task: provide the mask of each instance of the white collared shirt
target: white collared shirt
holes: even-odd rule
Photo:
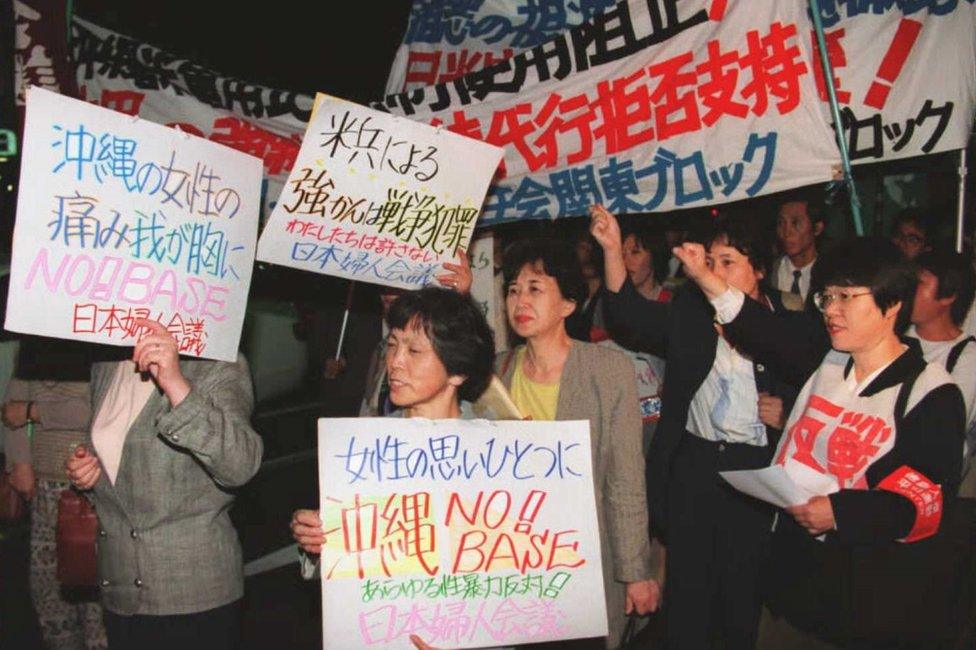
[[[812,267],[816,258],[808,264],[801,268],[795,267],[788,256],[783,255],[780,259],[775,280],[776,288],[784,292],[790,292],[791,290],[794,278],[794,271],[800,271],[799,284],[801,300],[806,300],[810,288]]]

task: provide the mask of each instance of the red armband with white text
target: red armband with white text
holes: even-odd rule
[[[909,499],[915,507],[916,511],[915,521],[911,530],[907,536],[899,541],[907,543],[917,541],[932,536],[938,531],[943,511],[943,498],[941,487],[931,481],[922,474],[907,466],[902,466],[891,474],[878,484],[877,488],[896,493]]]

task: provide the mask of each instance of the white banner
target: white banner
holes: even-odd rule
[[[453,77],[456,70],[474,70],[449,82],[387,97],[373,106],[505,147],[507,176],[491,187],[480,226],[512,220],[584,215],[589,204],[600,201],[620,213],[658,211],[720,203],[830,180],[840,164],[806,2],[761,0],[629,0],[610,7],[605,1],[523,0],[450,3],[443,0],[417,0],[403,46],[421,53],[437,51],[437,80]],[[854,163],[880,161],[962,148],[974,114],[974,11],[974,0],[868,3],[822,0],[831,57],[840,83],[843,121]],[[269,214],[294,163],[313,98],[227,78],[177,56],[75,18],[73,43],[81,93],[90,101],[193,132],[264,159],[266,172],[265,209]],[[481,65],[493,47],[498,57],[513,56],[485,71]],[[414,58],[415,73],[432,81],[427,61]]]
[[[704,0],[633,0],[621,3],[590,21],[490,68],[444,84],[389,97],[378,106],[505,147],[505,177],[494,186],[485,205],[482,226],[517,219],[585,215],[590,204],[603,203],[616,213],[636,213],[694,207],[737,200],[831,180],[839,164],[839,153],[818,98],[812,68],[804,4],[766,0],[724,3]]]
[[[963,148],[970,130],[976,87],[976,10],[973,0],[956,0],[874,3],[820,0],[821,15],[842,109],[842,120],[854,164],[902,158]],[[391,70],[386,93],[392,94],[449,81],[487,67],[537,45],[608,10],[616,4],[609,0],[578,3],[572,0],[478,0],[459,4],[436,0],[414,0],[405,36]],[[811,62],[826,115],[831,116],[811,20],[806,24],[815,56]],[[665,14],[675,3],[639,0],[631,5],[646,4]],[[720,0],[711,6],[728,4],[729,0]]]
[[[61,338],[131,346],[145,331],[134,324],[139,317],[157,320],[169,329],[183,354],[229,361],[236,359],[252,270],[259,208],[261,161],[203,139],[37,88],[29,89],[9,293],[5,328],[14,331]]]
[[[571,27],[577,26],[615,5],[617,0],[470,0],[460,3],[443,0],[414,0],[403,41],[397,52],[386,86],[386,94],[392,94],[449,81],[477,70],[481,70],[516,53],[535,46]]]
[[[320,94],[294,169],[260,238],[257,259],[303,270],[401,288],[419,288],[433,281],[443,262],[457,262],[458,251],[467,249],[489,184],[503,153],[498,147],[329,96]]]
[[[860,3],[826,0],[821,3],[828,55],[835,72],[835,85],[852,163],[866,163],[936,153],[965,147],[971,130],[976,102],[976,5],[972,0]],[[825,112],[830,110],[822,75],[818,67],[817,81]]]
[[[376,648],[413,648],[408,635],[415,634],[435,648],[493,647],[561,639],[606,636],[607,628],[600,549],[592,473],[588,422],[465,421],[379,418],[375,419],[319,419],[319,476],[321,515],[327,539],[321,553],[323,646],[329,650]]]

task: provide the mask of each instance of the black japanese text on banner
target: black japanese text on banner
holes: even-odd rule
[[[386,86],[387,95],[448,81],[485,68],[526,49],[533,47],[566,30],[584,22],[614,6],[617,0],[488,0],[469,0],[459,3],[442,0],[414,0],[403,41],[397,52]]]
[[[589,204],[604,203],[614,212],[644,212],[727,202],[832,179],[839,156],[817,95],[803,3],[657,0],[640,2],[632,0],[511,59],[448,83],[389,97],[379,106],[505,147],[505,177],[490,191],[481,224],[585,214]]]
[[[261,158],[264,162],[266,184],[263,190],[264,212],[269,214],[292,168],[314,102],[311,96],[273,89],[228,77],[150,45],[75,17],[72,22],[73,32],[72,46],[77,68],[77,82],[82,98],[108,108],[170,126],[177,126],[182,130]]]
[[[46,336],[119,345],[132,345],[147,331],[135,322],[146,317],[161,322],[176,339],[180,353],[228,361],[236,360],[253,263],[259,206],[261,160],[206,140],[33,87],[27,94],[25,133],[5,328],[9,330]]]
[[[401,288],[419,288],[433,281],[443,262],[458,262],[459,251],[467,249],[489,184],[503,155],[502,150],[486,143],[329,96],[319,95],[295,165],[263,232],[258,249],[258,259],[303,270]]]
[[[835,84],[851,161],[855,164],[903,158],[962,148],[966,146],[976,108],[976,5],[973,0],[949,0],[942,2],[853,3],[831,0],[821,3],[828,55],[835,73]],[[817,87],[822,100],[826,101],[826,91],[822,73],[816,68]]]

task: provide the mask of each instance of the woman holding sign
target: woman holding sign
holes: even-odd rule
[[[249,423],[254,398],[249,372],[242,356],[234,363],[180,358],[176,342],[161,323],[143,319],[135,323],[145,333],[136,345],[131,360],[95,364],[92,371],[93,418],[90,445],[79,446],[67,463],[67,474],[76,489],[88,491],[99,517],[98,568],[109,648],[197,648],[234,650],[239,647],[243,570],[241,549],[228,513],[234,498],[231,490],[246,483],[260,468],[263,443]]]
[[[469,297],[449,290],[430,287],[414,292],[404,293],[392,303],[385,318],[390,331],[386,346],[386,372],[389,382],[389,400],[398,408],[388,417],[420,417],[432,419],[470,419],[475,417],[471,405],[489,385],[494,348],[493,335],[481,311]],[[299,510],[294,513],[291,525],[293,536],[305,553],[318,556],[325,538],[318,510]],[[312,577],[318,566],[306,555],[302,555],[304,577]]]
[[[951,536],[952,502],[960,478],[965,414],[961,392],[939,364],[926,364],[918,350],[903,344],[899,337],[909,323],[917,280],[915,271],[877,242],[856,242],[836,252],[824,290],[815,295],[833,348],[809,377],[791,413],[774,459],[798,485],[812,491],[827,478],[834,489],[787,509],[789,516],[779,516],[773,537],[765,600],[771,615],[764,615],[759,639],[761,647],[943,647],[957,628],[953,619],[961,599],[954,587],[955,559],[972,539],[959,541]],[[757,305],[710,270],[702,246],[687,243],[674,251],[714,306],[727,334],[766,363],[803,368],[814,349],[807,340],[784,331]]]
[[[627,614],[643,615],[656,610],[660,596],[659,584],[652,578],[652,563],[647,514],[641,422],[633,363],[622,353],[571,339],[566,330],[566,321],[586,297],[584,280],[571,245],[555,240],[524,240],[513,245],[506,254],[503,269],[506,292],[506,308],[510,326],[527,343],[498,357],[497,370],[519,410],[535,420],[589,420],[590,426],[593,468],[610,636],[593,641],[593,646],[615,648],[619,644]]]

